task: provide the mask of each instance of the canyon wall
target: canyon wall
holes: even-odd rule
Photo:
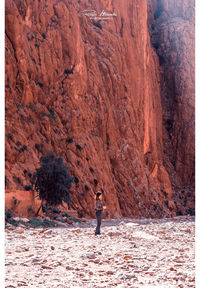
[[[171,26],[168,13],[163,23],[165,28],[160,23],[161,12],[158,18],[155,11],[160,10],[157,1],[135,0],[113,1],[109,0],[91,1],[49,0],[45,1],[15,0],[6,0],[5,5],[6,21],[5,42],[6,64],[5,70],[6,108],[5,126],[6,130],[6,188],[22,190],[30,184],[30,177],[39,163],[39,158],[49,151],[54,151],[56,155],[62,157],[75,179],[72,190],[72,207],[85,216],[94,217],[94,192],[102,188],[104,190],[103,199],[107,207],[104,217],[158,217],[175,215],[177,211],[189,213],[185,210],[194,208],[194,147],[193,143],[194,133],[194,79],[193,46],[194,35],[192,19],[194,15],[190,14],[187,21],[183,19],[185,25],[180,25],[183,30],[179,29],[177,22],[182,20],[174,19],[179,33],[177,37],[170,33]],[[99,17],[91,20],[92,13]],[[176,49],[185,47],[184,53]],[[164,43],[166,30],[169,36]],[[109,17],[103,11],[113,13]],[[177,46],[171,51],[172,44]],[[189,46],[183,45],[188,40]],[[186,192],[182,193],[183,185]],[[181,200],[178,194],[185,198]]]
[[[164,165],[169,173],[170,179],[174,193],[173,198],[180,211],[187,214],[188,208],[194,200],[195,170],[195,50],[195,37],[194,30],[195,20],[194,9],[195,1],[183,0],[176,1],[174,0],[156,0],[148,2],[149,6],[149,29],[151,36],[151,43],[158,55],[161,72],[161,94],[163,113],[163,132],[164,154]]]

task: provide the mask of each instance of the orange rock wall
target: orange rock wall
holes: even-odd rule
[[[103,187],[104,191],[103,200],[107,207],[107,217],[133,216],[158,217],[175,214],[175,207],[172,197],[172,188],[169,174],[164,165],[163,133],[162,118],[163,112],[161,92],[161,76],[158,56],[151,43],[148,27],[148,4],[146,0],[103,1],[82,1],[58,0],[36,1],[6,0],[6,36],[5,40],[6,58],[6,185],[7,189],[22,189],[29,184],[31,175],[38,166],[39,158],[48,151],[55,151],[56,155],[62,157],[77,180],[72,189],[73,208],[82,211],[85,216],[94,216],[94,191]],[[118,15],[108,20],[100,21],[100,25],[82,13],[87,9],[94,10],[99,14],[104,10]]]
[[[41,204],[41,201],[38,199],[33,191],[13,190],[6,190],[5,193],[5,210],[12,210],[14,214],[14,215],[23,216],[34,216]],[[38,214],[41,214],[41,210],[40,213]]]
[[[13,216],[29,216],[34,217],[37,213],[38,211],[38,215],[43,215],[42,209],[40,208],[41,206],[41,201],[37,196],[36,192],[32,191],[14,190],[6,190],[5,193],[5,210],[10,210],[13,212]],[[56,207],[51,207],[57,209],[61,211],[61,215],[63,213],[67,213],[69,216],[77,218],[78,216],[77,211],[68,208],[68,205],[65,203],[61,203],[63,204]]]

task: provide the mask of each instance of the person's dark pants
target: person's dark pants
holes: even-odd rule
[[[96,213],[97,222],[97,226],[96,228],[95,235],[96,235],[100,234],[100,230],[102,215],[102,210],[98,211]]]

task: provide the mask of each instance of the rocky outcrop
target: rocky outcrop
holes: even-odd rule
[[[170,137],[176,138],[179,127],[185,132],[184,119],[180,122],[179,106],[174,107],[173,118],[173,132],[168,132],[165,119],[172,106],[173,99],[166,100],[171,88],[168,80],[162,78],[168,73],[161,73],[157,48],[152,47],[148,26],[153,20],[149,16],[155,7],[145,0],[129,1],[80,1],[60,0],[36,1],[6,0],[6,122],[6,188],[11,189],[21,189],[28,185],[32,174],[38,165],[39,159],[44,153],[54,150],[57,156],[62,156],[76,180],[72,190],[73,208],[89,216],[94,216],[94,191],[102,188],[104,192],[104,201],[107,207],[107,217],[133,216],[160,217],[174,214],[177,209],[173,201],[175,188],[181,189],[176,179],[172,181],[172,171],[178,178],[184,170],[183,178],[186,183],[191,171],[181,162],[172,162],[185,156],[189,164],[194,151],[190,150],[188,158],[184,154],[185,148],[181,142],[182,136],[176,139],[177,151],[172,153],[175,143],[169,143]],[[187,136],[188,146],[193,134]],[[188,77],[188,69],[182,77]],[[105,15],[105,11],[112,13],[112,15]],[[165,91],[163,83],[168,83]],[[185,83],[181,77],[179,83]],[[91,14],[97,18],[92,19]]]

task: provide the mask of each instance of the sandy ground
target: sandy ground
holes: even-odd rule
[[[131,219],[109,220],[103,220],[101,228],[101,235],[94,236],[96,220],[89,220],[80,224],[74,224],[73,226],[54,228],[17,228],[13,230],[6,229],[6,246],[5,250],[6,260],[6,273],[5,278],[6,288],[17,287],[28,287],[61,288],[82,287],[86,288],[105,287],[128,287],[137,288],[141,287],[150,288],[156,287],[163,288],[179,288],[195,287],[195,221],[194,217],[179,217],[175,219],[152,220],[146,219],[141,220]]]

